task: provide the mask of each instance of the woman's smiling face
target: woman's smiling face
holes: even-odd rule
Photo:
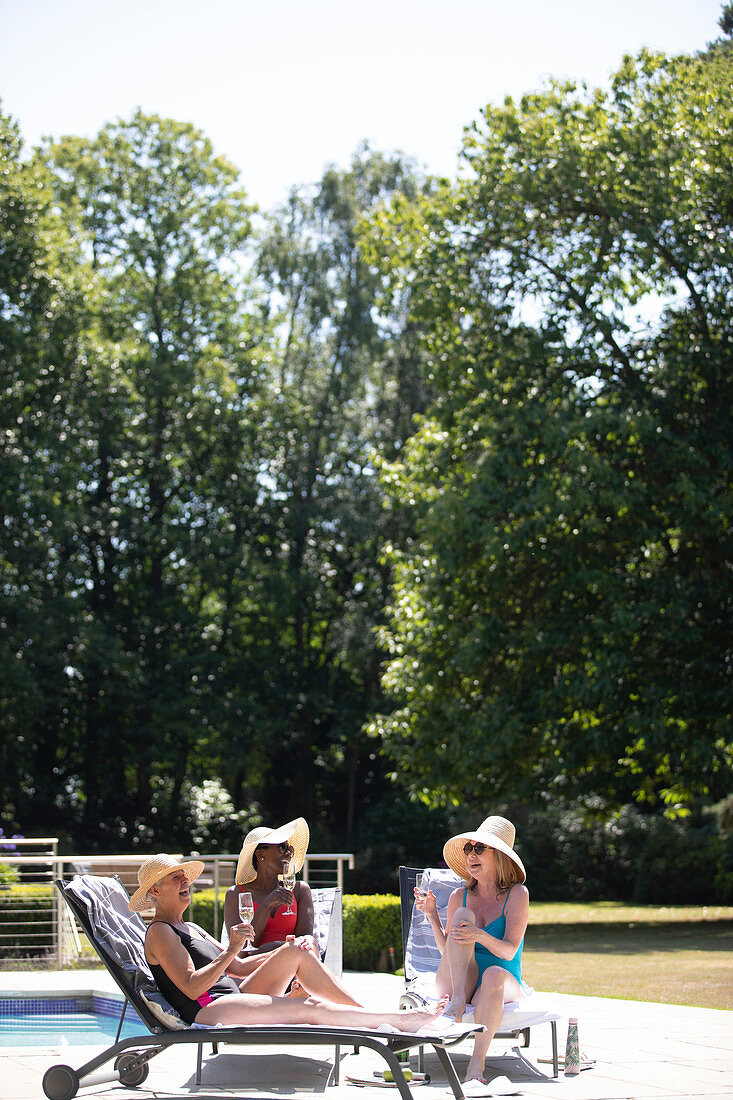
[[[160,896],[161,900],[172,901],[177,897],[179,901],[185,901],[187,905],[190,900],[190,886],[186,872],[182,869],[172,871],[161,878],[150,891],[156,896]]]
[[[487,874],[495,877],[495,865],[493,849],[489,847],[485,847],[481,854],[477,853],[475,847],[473,847],[466,855],[466,864],[469,872],[473,878],[486,877]]]
[[[277,844],[265,844],[258,845],[254,856],[255,862],[255,869],[269,870],[271,874],[282,874],[282,865],[291,862],[293,858],[293,848],[289,843]]]

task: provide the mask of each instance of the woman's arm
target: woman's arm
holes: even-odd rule
[[[189,997],[195,1000],[208,991],[211,987],[225,972],[236,956],[244,941],[246,925],[234,926],[230,932],[230,944],[226,949],[222,949],[219,957],[197,970],[194,966],[193,961],[178,937],[170,927],[162,923],[153,923],[148,930],[145,943],[145,956],[151,964],[160,965],[176,986]]]
[[[416,903],[423,912],[429,921],[436,945],[442,956],[447,936],[447,930],[444,928],[437,909],[437,903],[435,895],[432,891],[428,890],[422,899]],[[450,907],[452,896],[449,900],[449,913],[451,912]]]
[[[462,901],[462,889],[459,888],[451,893],[448,904],[446,916],[446,924],[444,928],[438,913],[436,897],[432,891],[428,891],[422,904],[416,902],[429,920],[436,944],[442,956],[453,916]]]
[[[309,885],[302,880],[298,880],[295,887],[294,892],[297,903],[297,918],[294,933],[296,938],[303,936],[313,936],[314,924],[314,910],[312,894]]]
[[[505,907],[506,923],[505,936],[501,939],[489,934],[475,924],[465,923],[457,927],[454,934],[458,942],[472,942],[481,944],[498,957],[504,959],[512,959],[516,954],[527,929],[529,913],[529,892],[524,885],[518,884],[512,887]]]
[[[225,926],[230,934],[233,925],[239,923],[238,902],[239,888],[234,884],[225,892],[224,915]]]

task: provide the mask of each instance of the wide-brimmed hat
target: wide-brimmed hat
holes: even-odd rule
[[[523,863],[514,850],[516,830],[513,824],[505,818],[498,816],[490,816],[482,822],[476,831],[461,833],[449,839],[444,846],[443,855],[446,862],[462,879],[469,881],[472,877],[467,865],[467,858],[463,848],[467,841],[479,842],[505,854],[516,866],[522,875],[522,882],[526,881],[526,873]]]
[[[143,862],[138,871],[138,877],[139,887],[129,900],[129,909],[135,913],[150,907],[150,901],[148,895],[150,888],[168,874],[175,871],[184,870],[189,885],[201,875],[204,869],[204,863],[199,860],[183,862],[172,856],[165,854],[159,854],[150,857]]]
[[[290,842],[294,853],[291,862],[291,872],[296,873],[302,868],[307,852],[309,840],[309,829],[305,819],[301,816],[275,830],[264,826],[253,829],[245,837],[238,861],[236,873],[236,884],[242,885],[255,879],[257,873],[253,863],[254,850],[261,844],[278,844],[286,841]]]

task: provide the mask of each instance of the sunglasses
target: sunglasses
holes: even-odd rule
[[[486,851],[488,845],[480,842],[469,842],[464,845],[463,850],[464,854],[468,855],[473,851],[480,856]]]
[[[276,845],[260,844],[256,850],[262,850],[268,847],[277,847],[277,848],[281,854],[289,853],[293,853],[293,849],[289,842],[285,841],[279,843]]]

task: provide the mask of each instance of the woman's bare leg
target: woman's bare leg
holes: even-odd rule
[[[478,979],[478,969],[475,959],[473,943],[459,943],[453,939],[449,931],[446,941],[441,965],[445,963],[441,980],[444,984],[448,975],[450,983],[450,1000],[445,1010],[446,1015],[452,1016],[457,1022],[462,1021],[466,1007],[466,1002],[470,997]],[[451,928],[462,922],[475,924],[474,914],[466,907],[460,907],[455,911],[451,923]]]
[[[486,1056],[491,1042],[501,1022],[505,1002],[522,999],[524,995],[522,988],[515,978],[502,968],[496,966],[487,968],[472,1001],[474,1008],[474,1023],[483,1024],[486,1030],[476,1034],[473,1051],[467,1069],[465,1081],[474,1080],[483,1081],[483,1076]]]
[[[218,1023],[228,1026],[243,1024],[258,1024],[265,1025],[281,1023],[374,1028],[386,1024],[402,1031],[413,1032],[434,1022],[443,1012],[444,1003],[440,1002],[434,1011],[420,1011],[376,1012],[359,1006],[355,1007],[323,1001],[315,1002],[246,993],[226,995],[215,1000],[200,1010],[195,1023],[212,1025]]]
[[[293,944],[286,944],[268,954],[264,962],[251,974],[239,982],[242,993],[263,994],[273,996],[282,996],[293,978],[297,978],[300,984],[310,995],[333,1003],[355,1007],[361,1007],[344,986],[322,963],[316,955]]]

